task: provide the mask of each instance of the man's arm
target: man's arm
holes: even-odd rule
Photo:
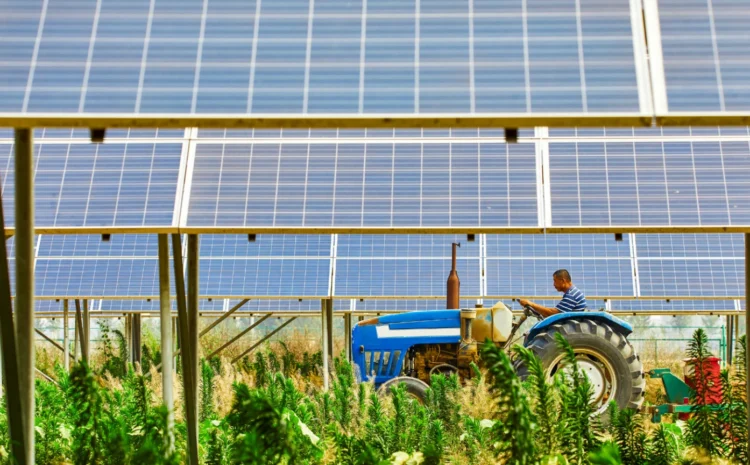
[[[540,314],[545,318],[561,312],[558,309],[553,307],[546,307],[524,299],[519,299],[519,304],[524,307],[529,306]]]

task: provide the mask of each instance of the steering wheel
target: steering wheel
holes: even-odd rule
[[[539,313],[532,307],[528,305],[527,305],[523,307],[525,315],[534,317],[539,320],[544,320],[543,316]]]

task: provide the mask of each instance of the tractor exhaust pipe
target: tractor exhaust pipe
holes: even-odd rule
[[[447,282],[447,309],[459,309],[460,295],[460,281],[456,269],[457,251],[457,247],[460,247],[460,243],[452,243],[452,267]]]

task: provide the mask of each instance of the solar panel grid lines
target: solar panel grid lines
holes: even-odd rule
[[[339,144],[198,144],[195,153],[195,171],[191,181],[190,204],[186,226],[278,226],[421,226],[497,224],[511,226],[515,224],[536,225],[536,168],[532,145],[476,144],[371,144],[366,142]]]
[[[121,5],[91,0],[69,10],[47,0],[36,9],[13,6],[11,12],[20,23],[0,32],[0,37],[24,37],[25,48],[0,54],[0,59],[8,64],[6,85],[0,93],[0,110],[8,112],[126,113],[225,114],[289,113],[294,114],[461,113],[465,114],[508,113],[646,114],[639,102],[642,84],[636,78],[636,62],[645,58],[634,46],[629,2],[623,0],[607,9],[587,2],[564,6],[533,2],[505,6],[465,0],[449,4],[432,0],[409,1],[397,7],[379,1],[327,4],[310,0],[291,5],[257,1],[242,5],[225,1],[198,2],[177,10],[163,0]]]
[[[658,4],[659,22],[664,60],[664,66],[669,113],[692,112],[727,114],[734,112],[746,113],[750,107],[750,93],[743,78],[750,60],[745,33],[750,17],[750,8],[744,2],[719,0],[678,2],[671,0],[661,0]]]
[[[744,201],[749,193],[739,177],[745,175],[750,168],[750,153],[747,141],[728,141],[724,142],[650,142],[550,143],[550,159],[553,225],[593,224],[682,225],[748,224],[750,217]],[[610,219],[603,221],[602,215],[611,215]]]

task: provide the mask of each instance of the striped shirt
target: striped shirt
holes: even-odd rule
[[[581,311],[585,311],[586,307],[586,299],[583,293],[579,289],[574,286],[572,286],[563,296],[562,300],[557,304],[556,308],[561,312]]]

